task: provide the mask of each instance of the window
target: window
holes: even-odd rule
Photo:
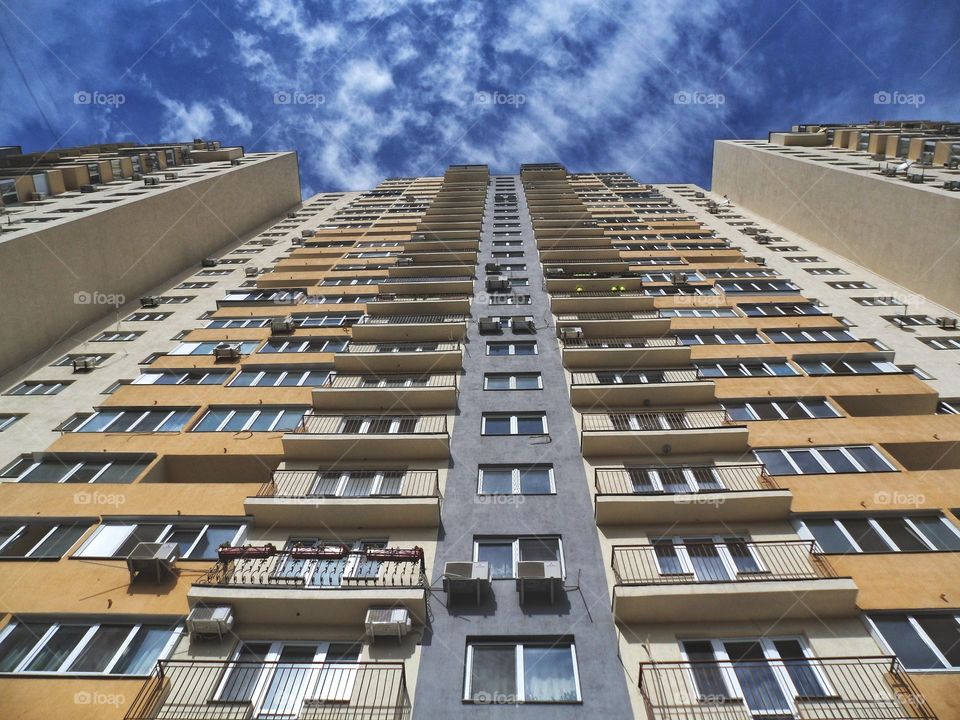
[[[136,312],[127,317],[126,321],[140,322],[151,321],[160,321],[164,320],[172,315],[172,313],[166,312]]]
[[[267,326],[271,323],[271,318],[237,318],[233,319],[221,318],[209,320],[206,324],[205,328],[225,329],[226,328],[230,329],[247,328],[262,328]]]
[[[920,338],[921,342],[936,350],[955,350],[960,349],[960,338],[950,337],[935,337],[931,338]]]
[[[488,342],[486,346],[486,355],[491,356],[533,355],[537,355],[537,344],[534,342]]]
[[[7,559],[34,558],[59,559],[88,529],[90,522],[77,519],[58,521],[23,522],[0,518],[0,558]]]
[[[768,330],[764,331],[771,342],[776,343],[837,342],[853,342],[857,340],[846,330],[802,329],[792,329],[788,330]]]
[[[466,668],[464,700],[484,704],[528,703],[575,703],[581,701],[575,646],[572,641],[562,640],[543,641],[538,639],[527,641],[502,641],[468,640],[466,655]]]
[[[816,276],[832,276],[849,275],[849,272],[846,271],[839,268],[804,268],[805,271],[810,274]]]
[[[937,319],[928,315],[892,315],[894,316],[884,315],[883,319],[898,327],[909,327],[935,325],[939,322]]]
[[[141,373],[132,383],[139,385],[147,384],[170,385],[191,385],[222,384],[232,372],[228,370],[205,369],[195,370],[182,370],[164,369],[162,370],[148,370]]]
[[[790,376],[800,374],[790,363],[784,359],[780,360],[739,362],[696,363],[697,373],[702,377],[753,377],[776,376]]]
[[[522,247],[522,240],[493,240],[492,244],[494,248],[495,247]]]
[[[44,395],[56,395],[71,383],[70,382],[52,381],[25,381],[16,386],[7,393],[11,395],[23,395],[27,396]]]
[[[314,327],[348,327],[353,325],[361,319],[361,313],[352,313],[330,314],[300,316],[296,318],[296,322],[299,327],[309,328]]]
[[[835,289],[850,290],[871,289],[875,289],[875,287],[868,283],[863,281],[837,281],[833,282],[826,282],[827,285]]]
[[[101,365],[112,355],[108,354],[68,354],[51,363],[51,367],[70,367],[75,361],[82,360],[90,360],[97,366]]]
[[[885,360],[864,360],[848,359],[830,360],[804,359],[794,358],[798,365],[809,375],[813,376],[830,375],[899,373],[903,372],[898,366]]]
[[[529,373],[486,373],[484,376],[484,390],[537,390],[543,388],[541,374],[537,372]]]
[[[237,305],[241,304],[286,305],[296,304],[305,297],[305,291],[301,289],[256,289],[254,290],[236,290],[228,291],[222,300],[217,304],[228,304]]]
[[[0,432],[5,431],[18,421],[24,415],[20,414],[0,413]]]
[[[941,399],[938,403],[936,410],[937,414],[949,414],[960,415],[960,400],[954,399]]]
[[[683,345],[718,344],[730,345],[735,344],[758,344],[764,342],[754,330],[730,331],[710,331],[706,331],[679,333],[677,335],[678,342]]]
[[[492,305],[528,305],[532,304],[532,300],[531,296],[522,294],[518,294],[514,295],[489,295],[489,303]]]
[[[188,281],[180,284],[174,289],[206,289],[214,286],[216,282],[206,281]],[[232,272],[228,270],[227,273]]]
[[[556,493],[552,465],[512,466],[487,465],[479,468],[478,494],[517,495],[552,494]]]
[[[197,296],[159,296],[157,299],[160,304],[186,304],[193,300]]]
[[[191,430],[192,432],[291,431],[297,427],[306,411],[306,407],[276,407],[242,406],[233,408],[228,407],[210,408],[203,417]]]
[[[482,435],[540,435],[547,434],[547,425],[545,412],[533,413],[482,413]]]
[[[805,398],[801,400],[755,400],[744,402],[732,402],[722,404],[732,419],[738,421],[771,420],[781,420],[840,417],[840,413],[824,398]]]
[[[268,369],[261,370],[255,369],[249,369],[241,370],[231,382],[229,387],[245,387],[249,386],[270,387],[317,387],[325,384],[332,375],[332,371],[320,369],[286,368],[282,366],[272,366]]]
[[[788,316],[821,315],[825,314],[824,311],[812,303],[766,303],[762,304],[739,304],[738,307],[747,317],[764,316]]]
[[[716,283],[716,287],[725,293],[736,293],[740,292],[745,293],[783,293],[798,292],[800,288],[794,283],[788,280],[752,280],[745,279],[736,281],[723,281]]]
[[[198,272],[196,276],[225,276],[235,272],[230,269],[206,269]],[[179,288],[184,286],[178,286]]]
[[[342,471],[318,471],[304,495],[310,497],[380,497],[399,496],[403,491],[407,476],[406,472],[401,470],[391,471],[346,470]]]
[[[788,262],[795,263],[808,263],[825,262],[825,260],[818,256],[789,256],[785,258]],[[836,272],[831,274],[837,274]]]
[[[236,522],[215,520],[210,522],[182,517],[167,519],[152,517],[147,522],[127,522],[110,520],[103,522],[75,553],[73,557],[92,558],[126,558],[140,542],[175,542],[178,546],[180,560],[216,560],[218,548],[225,543],[235,545],[242,542],[247,526]]]
[[[826,446],[814,448],[788,448],[753,451],[755,456],[771,475],[794,475],[875,472],[888,472],[897,470],[877,449],[869,445],[857,446]]]
[[[520,251],[493,251],[491,255],[495,258],[516,258],[524,256],[524,253],[521,249]]]
[[[43,483],[131,483],[149,464],[153,457],[140,454],[128,456],[109,456],[99,453],[87,458],[58,453],[49,455],[24,455],[5,467],[0,473],[0,477],[13,479],[18,482]]]
[[[68,622],[59,622],[21,618],[13,621],[0,632],[0,673],[71,673],[117,675],[147,675],[154,669],[158,659],[170,656],[183,627],[166,623],[107,622],[72,620]]]
[[[907,670],[960,669],[960,614],[949,612],[930,612],[926,613],[875,613],[867,616],[869,622],[891,652],[895,654]]]
[[[960,532],[944,516],[936,514],[916,515],[884,515],[875,516],[855,515],[833,518],[812,517],[799,519],[799,527],[802,535],[816,540],[821,550],[826,553],[848,554],[846,553],[960,551]]]
[[[224,341],[190,342],[180,343],[167,354],[172,355],[212,355],[217,346],[225,343],[237,346],[240,353],[245,355],[253,352],[260,343],[259,339],[251,341],[236,342]]]
[[[853,301],[863,306],[895,306],[905,304],[896,298],[887,296],[879,296],[875,297],[853,297]]]
[[[90,414],[77,415],[65,422],[60,429],[66,432],[175,432],[181,431],[195,413],[196,408],[154,408],[149,409],[129,408],[112,408],[100,410]]]
[[[310,339],[268,340],[259,351],[262,353],[336,353],[345,351],[349,343],[347,338],[318,338]]]
[[[659,311],[662,317],[736,317],[737,313],[731,308],[687,308],[683,309],[673,308],[666,308]]]
[[[563,571],[562,543],[558,536],[520,536],[518,537],[500,537],[478,538],[474,540],[474,562],[489,562],[492,579],[512,579],[516,577],[517,563],[525,561],[556,561],[561,563],[561,571]]]

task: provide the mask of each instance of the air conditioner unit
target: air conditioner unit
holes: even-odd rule
[[[142,173],[136,172],[134,172],[130,178],[134,181],[139,181],[143,179],[143,177]]]
[[[251,266],[247,266],[244,270],[246,277],[256,277],[260,272],[259,268]]]
[[[754,227],[743,227],[741,231],[745,234],[751,235],[755,235],[759,232],[758,228]]]
[[[231,166],[238,166],[242,163],[239,159],[235,158],[230,161]]]
[[[485,263],[485,269],[486,273],[496,274],[500,272],[501,268],[500,264],[495,262]]]
[[[177,180],[179,177],[179,173],[175,172],[168,172],[164,174],[164,178],[171,181],[173,180]]]
[[[270,238],[264,238],[259,241],[260,245],[263,246],[272,246],[275,244],[275,240]]]
[[[536,334],[536,324],[534,320],[530,319],[514,319],[512,323],[512,329],[515,334]]]
[[[215,637],[221,640],[233,628],[234,622],[233,612],[231,606],[222,606],[204,607],[198,606],[191,609],[186,620],[186,629],[193,639],[203,639]]]
[[[74,373],[88,372],[96,368],[98,361],[95,357],[79,357],[72,360],[72,368]]]
[[[546,589],[550,597],[551,604],[554,603],[556,591],[563,581],[561,563],[557,561],[519,561],[517,565],[517,588],[520,594],[520,603],[524,603],[526,591],[530,589]]]
[[[758,233],[755,237],[756,241],[761,244],[765,244],[771,242],[772,238],[769,234],[765,233]]]
[[[159,306],[160,302],[159,298],[154,296],[145,296],[140,298],[140,306],[143,308],[155,308]]]
[[[486,287],[487,291],[505,291],[510,289],[510,284],[508,279],[499,275],[494,275],[486,278]]]
[[[201,266],[206,268],[213,267],[217,266],[218,262],[216,259],[207,257],[209,258],[204,258],[201,262]]]
[[[298,214],[296,211],[289,211],[291,212],[287,212],[286,216],[288,219],[292,219],[297,218]]]
[[[456,592],[468,592],[475,594],[477,606],[480,605],[482,592],[489,587],[491,580],[491,570],[488,562],[449,561],[445,563],[442,581],[444,590],[447,594],[447,606],[451,603],[452,595]]]
[[[292,316],[287,316],[286,318],[280,319],[271,319],[270,326],[271,334],[277,335],[282,334],[288,334],[294,331],[295,325]]]
[[[544,269],[544,275],[549,278],[562,277],[565,273],[564,269],[559,267],[549,267]]]
[[[414,257],[405,256],[407,257],[398,257],[395,264],[398,266],[409,266],[414,265],[415,261]]]
[[[301,230],[301,237],[306,238],[315,236],[315,230],[313,229],[303,229],[305,230]]]
[[[38,192],[34,192],[29,194],[29,200],[33,202],[37,202],[42,201],[46,196],[42,193]]]
[[[155,542],[139,542],[125,559],[132,583],[139,576],[149,577],[160,584],[165,577],[173,573],[173,569],[180,552],[178,543],[174,542],[159,543]]]
[[[79,187],[79,191],[82,193],[92,193],[96,191],[96,187],[91,184],[84,184]]]
[[[584,333],[582,328],[577,326],[572,326],[570,327],[564,327],[560,329],[560,335],[562,340],[567,341],[578,341],[584,339]]]
[[[684,285],[688,284],[688,276],[686,272],[672,272],[671,275],[671,282],[676,285]]]
[[[694,193],[694,197],[699,198],[703,198],[705,197],[705,193],[700,191],[698,191]]]
[[[954,330],[958,329],[958,319],[951,317],[945,316],[937,318],[937,323],[940,328],[945,330],[950,329]]]
[[[748,262],[763,266],[766,265],[766,259],[761,256],[751,256],[744,259]]]
[[[479,332],[482,334],[498,334],[502,333],[502,327],[499,318],[495,317],[481,317],[478,324],[479,326]]]
[[[237,343],[221,343],[214,347],[214,357],[218,360],[228,360],[239,359],[241,355],[240,350],[240,345]]]
[[[143,177],[144,186],[149,186],[158,185],[162,182],[159,176],[150,175]]]
[[[366,634],[373,639],[379,636],[395,636],[398,641],[410,631],[412,624],[409,612],[406,607],[370,607],[367,611],[365,621]]]

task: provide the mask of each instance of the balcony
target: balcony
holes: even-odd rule
[[[182,660],[160,660],[132,702],[124,720],[245,720],[251,718],[282,718],[310,720],[409,720],[411,708],[403,662],[302,663]]]
[[[748,431],[744,423],[735,424],[724,409],[705,410],[647,411],[629,413],[583,413],[582,418],[581,449],[585,457],[629,456],[695,453],[747,452]]]
[[[338,374],[330,376],[325,384],[313,390],[313,406],[318,409],[339,410],[346,408],[353,410],[451,410],[456,407],[457,391],[457,376],[452,373],[436,373],[422,376],[396,375]]]
[[[580,327],[586,336],[603,337],[622,335],[634,335],[639,336],[663,334],[670,330],[671,322],[669,318],[662,317],[657,309],[632,311],[561,313],[557,315],[557,327]]]
[[[597,468],[595,472],[595,514],[598,525],[622,525],[660,522],[666,517],[677,523],[714,522],[735,522],[786,519],[789,515],[792,497],[790,491],[778,487],[761,464],[738,464],[734,465],[660,465],[609,468]]]
[[[470,310],[470,296],[460,293],[409,295],[398,295],[391,293],[380,293],[366,305],[368,313],[378,316],[387,315],[412,315],[413,311],[426,312],[430,314],[457,314],[467,316]]]
[[[377,282],[382,292],[388,292],[402,294],[473,293],[474,276],[458,275],[435,275],[427,276],[387,277]]]
[[[449,439],[446,415],[332,415],[306,413],[294,431],[283,435],[283,450],[287,459],[317,459],[339,461],[444,460],[449,457]]]
[[[608,288],[602,291],[566,291],[550,293],[552,311],[557,314],[566,313],[574,314],[582,312],[623,312],[647,310],[652,310],[655,305],[655,297],[645,294],[640,290],[611,293]]]
[[[458,315],[437,314],[435,315],[364,315],[353,325],[352,336],[357,341],[377,342],[430,341],[447,341],[462,340],[466,333],[466,315]]]
[[[462,345],[457,342],[428,342],[410,343],[351,343],[345,351],[334,355],[334,366],[337,371],[349,374],[372,374],[442,372],[459,371],[462,367]]]
[[[896,657],[878,656],[874,657],[808,658],[801,660],[771,660],[716,663],[709,661],[641,663],[639,686],[650,720],[749,720],[762,717],[780,720],[936,720],[935,715]]]
[[[719,541],[708,539],[675,543],[668,539],[652,545],[613,546],[612,565],[615,584],[613,606],[616,619],[623,622],[679,622],[708,617],[712,621],[732,621],[745,618],[759,619],[810,618],[856,614],[857,587],[851,579],[839,577],[821,555],[814,553],[814,542],[798,540],[759,542],[748,542],[735,537]]]
[[[692,405],[707,404],[715,401],[715,385],[713,381],[702,377],[696,368],[672,368],[668,369],[641,369],[619,370],[572,371],[570,389],[571,403],[578,408],[590,408],[632,407],[652,405]]]
[[[206,574],[195,581],[188,594],[191,604],[230,604],[234,609],[238,623],[289,623],[294,617],[298,623],[330,625],[363,625],[367,609],[374,606],[406,607],[417,624],[425,621],[427,579],[423,551],[419,548],[368,548],[364,550],[350,550],[344,545],[300,546],[278,552],[272,545],[220,549],[221,559]],[[226,552],[235,552],[239,556],[223,559]]]
[[[690,364],[690,347],[680,343],[677,337],[671,334],[658,337],[617,337],[601,338],[591,337],[579,339],[561,339],[562,355],[564,366],[571,370],[587,370],[628,367],[632,368],[682,366]]]
[[[434,527],[438,525],[441,498],[437,470],[352,470],[344,480],[330,482],[330,476],[336,472],[312,470],[276,470],[256,495],[245,499],[245,512],[254,518],[254,524],[259,527]]]

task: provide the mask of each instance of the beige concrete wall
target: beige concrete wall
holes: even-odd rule
[[[729,141],[715,142],[712,191],[728,196],[730,200],[828,248],[873,271],[954,310],[960,311],[960,244],[956,241],[960,222],[960,198],[944,190],[910,184],[900,178],[890,179],[868,171],[845,169],[804,158],[776,153]]]
[[[132,300],[158,284],[297,205],[300,200],[297,160],[293,152],[252,159],[239,166],[225,166],[217,173],[193,175],[181,182],[89,211],[81,216],[50,223],[0,242],[0,264],[5,278],[0,287],[0,307],[4,307],[4,321],[0,329],[0,375],[63,340],[68,335],[115,312],[110,295]]]

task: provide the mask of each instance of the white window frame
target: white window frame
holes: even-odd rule
[[[874,532],[889,546],[885,552],[893,553],[918,552],[914,550],[902,550],[897,546],[896,542],[882,527],[875,516],[865,517],[854,515],[835,517],[824,517],[816,519],[831,521],[839,532],[844,536],[856,554],[883,554],[884,551],[864,551],[857,540],[844,524],[844,518],[866,521]],[[927,546],[927,552],[950,552],[938,549],[933,543],[915,523],[909,515],[894,515],[887,516],[903,520],[919,541]],[[799,518],[795,521],[798,534],[805,539],[817,542],[815,535],[807,526],[804,518]],[[946,519],[944,515],[924,514],[925,517],[935,517],[956,536],[960,539],[960,530]]]
[[[276,415],[268,428],[255,431],[258,432],[272,432],[278,423],[287,411],[300,409],[300,406],[285,406],[281,407],[275,406],[264,407],[256,406],[241,406],[232,408],[220,407],[210,407],[196,423],[190,429],[194,432],[224,432],[223,428],[239,413],[250,413],[249,417],[240,429],[232,430],[227,432],[247,432],[263,414],[272,412]],[[227,410],[227,414],[215,429],[196,430],[196,428],[212,413],[219,413]],[[302,408],[306,413],[306,408]]]
[[[538,372],[496,373],[486,373],[484,376],[484,390],[497,391],[522,391],[543,390],[542,374]],[[526,377],[535,377],[537,380],[537,388],[517,388],[517,378],[521,376]],[[498,378],[508,378],[508,388],[490,388],[488,380],[495,377]]]
[[[555,648],[563,646],[570,649],[573,671],[573,678],[576,690],[576,699],[568,701],[542,701],[535,704],[544,704],[567,705],[582,702],[582,696],[575,643],[573,640],[554,643],[531,640],[525,642],[521,639],[516,641],[494,641],[486,642],[479,640],[468,642],[466,650],[465,675],[463,701],[474,703],[472,690],[473,666],[473,658],[474,648],[482,645],[504,647],[514,647],[515,655],[515,673],[516,703],[523,705],[525,698],[523,652],[524,646],[539,647],[547,646]],[[500,702],[494,697],[494,703]]]
[[[104,521],[98,526],[73,554],[72,557],[94,559],[124,559],[112,553],[108,555],[99,554],[89,555],[85,553],[97,542],[98,535],[106,535],[111,529],[125,528],[126,532],[122,537],[115,532],[116,541],[115,548],[123,544],[140,527],[147,526],[159,528],[156,542],[165,542],[174,530],[197,529],[196,537],[181,558],[187,560],[203,560],[203,558],[189,558],[212,525],[232,525],[233,522],[229,520],[210,522],[201,521],[193,522],[187,517],[168,522],[147,518],[127,522],[123,521]],[[242,520],[230,544],[234,546],[242,543],[248,530],[247,524]]]
[[[484,465],[478,467],[477,495],[556,495],[556,488],[554,470],[553,465],[533,464],[531,465],[506,467],[508,466]],[[549,493],[526,493],[522,491],[521,479],[523,471],[533,469],[544,469],[548,471]],[[511,471],[511,493],[492,492],[484,490],[484,475],[486,471],[502,472]]]
[[[481,434],[485,436],[496,437],[504,437],[508,435],[487,433],[487,423],[488,419],[499,418],[497,419],[509,418],[510,424],[510,431],[509,436],[537,436],[549,434],[546,412],[529,411],[531,412],[488,412],[482,413],[481,420]],[[519,418],[533,418],[534,416],[542,420],[542,432],[536,433],[518,433]]]
[[[754,448],[762,452],[780,452],[786,461],[797,471],[794,475],[819,474],[844,474],[833,469],[825,458],[821,455],[820,450],[836,450],[841,451],[845,458],[856,467],[859,468],[858,472],[885,472],[883,471],[865,469],[854,456],[849,452],[848,448],[870,448],[890,468],[886,471],[897,471],[896,467],[887,459],[886,455],[878,450],[875,446],[868,444],[855,444],[844,446],[791,447],[787,448]],[[789,456],[791,451],[813,452],[814,457],[821,466],[822,473],[808,473],[802,472],[800,466]],[[762,463],[758,456],[757,461]]]
[[[498,536],[484,536],[474,537],[472,562],[479,562],[479,550],[482,545],[505,545],[510,544],[512,548],[512,572],[510,577],[492,578],[496,580],[515,580],[517,576],[518,564],[521,560],[520,555],[520,540],[557,540],[558,558],[561,568],[561,577],[566,578],[565,562],[562,536],[555,534],[547,534],[545,535]]]
[[[516,350],[517,346],[532,346],[534,351],[534,352],[529,355],[538,355],[538,344],[534,341],[523,341],[513,342],[491,341],[486,344],[486,355],[504,357],[504,355],[494,355],[490,352],[492,347],[509,347],[509,352],[507,356],[516,356]]]
[[[651,538],[651,547],[658,543],[672,543],[678,561],[682,570],[681,575],[693,577],[697,582],[704,582],[715,578],[698,578],[695,567],[688,550],[688,545],[712,545],[716,550],[717,556],[728,576],[726,582],[737,582],[740,575],[727,543],[741,543],[747,550],[757,569],[747,575],[761,575],[769,572],[754,547],[755,543],[749,537],[733,535],[691,535],[687,536],[664,536]],[[659,557],[654,550],[654,558],[659,576],[668,578],[678,574],[663,571]]]
[[[917,617],[927,613],[900,612],[895,614],[901,614],[905,615],[909,624],[919,640],[926,646],[944,666],[940,668],[910,668],[905,662],[901,661],[906,670],[922,673],[933,673],[956,672],[960,667],[951,663],[932,639],[919,623]],[[897,655],[875,623],[870,614],[864,613],[869,629],[882,648],[885,648],[890,655]],[[955,613],[936,611],[928,614],[952,616],[955,622],[960,626],[960,613]],[[880,615],[888,614],[881,610],[873,614]]]
[[[746,400],[731,404],[740,406],[752,416],[748,421],[764,421],[770,419],[776,420],[807,419],[827,419],[843,417],[834,405],[826,398],[799,398],[797,399],[772,399]],[[825,407],[834,413],[832,416],[815,415],[806,404],[815,400],[822,401]],[[761,418],[754,405],[768,406],[781,416],[778,418]],[[787,413],[786,406],[798,406],[807,414],[807,418],[790,418]],[[729,407],[723,406],[729,411]]]

